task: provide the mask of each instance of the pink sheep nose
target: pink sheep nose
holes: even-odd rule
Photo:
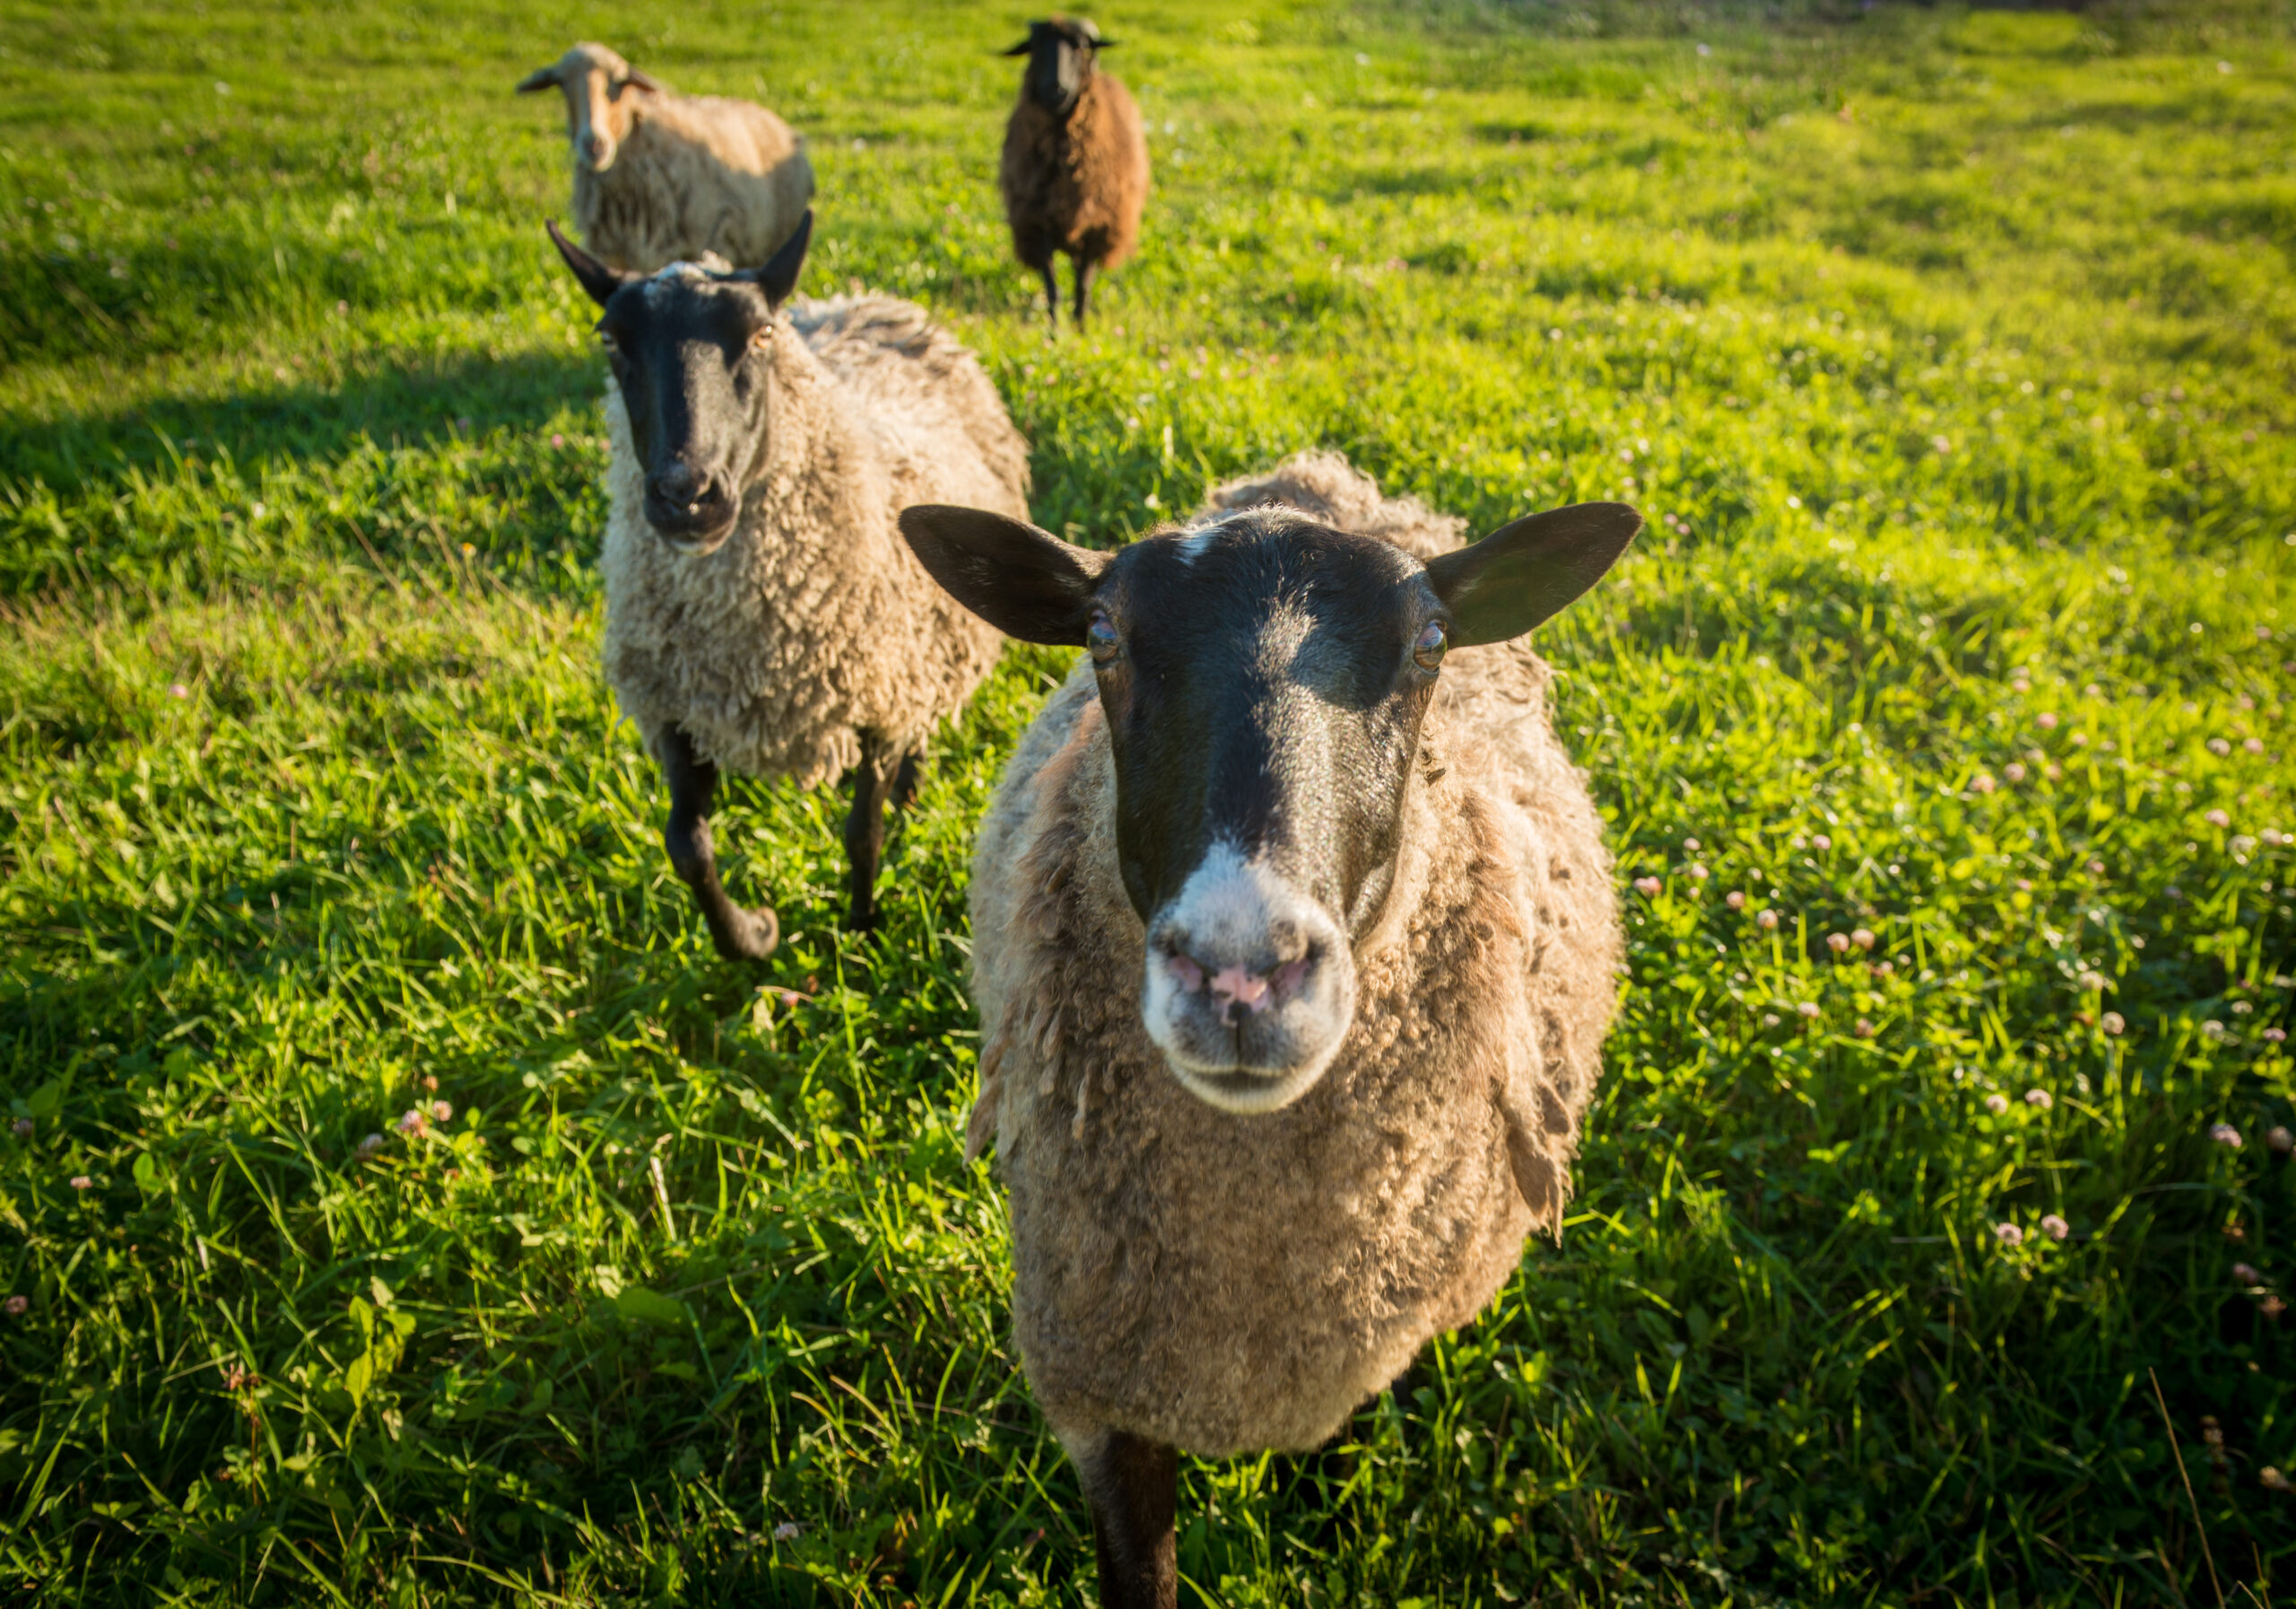
[[[1267,977],[1248,971],[1240,966],[1230,966],[1213,974],[1210,979],[1210,988],[1214,996],[1231,1005],[1240,1005],[1255,1013],[1265,1010],[1272,1002],[1272,986]],[[1231,1009],[1227,1014],[1233,1018]]]
[[[1257,972],[1237,963],[1213,970],[1184,953],[1175,952],[1167,957],[1167,964],[1183,990],[1190,994],[1206,990],[1218,1005],[1216,1017],[1231,1025],[1239,1024],[1246,1014],[1257,1015],[1299,991],[1310,963],[1305,956],[1281,964],[1272,972]]]

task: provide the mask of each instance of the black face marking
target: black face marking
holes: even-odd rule
[[[710,552],[729,535],[740,512],[742,492],[765,448],[765,420],[778,309],[791,293],[809,248],[813,216],[808,210],[784,245],[761,267],[721,274],[679,264],[649,277],[613,271],[566,239],[552,222],[548,230],[561,257],[604,312],[596,326],[626,410],[644,481],[646,517],[663,538],[689,552]]]
[[[1139,543],[1111,563],[1092,594],[1115,641],[1108,655],[1093,652],[1117,767],[1119,861],[1129,899],[1145,921],[1171,900],[1215,842],[1269,866],[1357,933],[1377,911],[1400,846],[1402,797],[1435,676],[1413,660],[1413,644],[1443,611],[1417,563],[1388,544],[1318,526],[1293,514],[1254,514],[1226,521],[1210,533]]]
[[[598,324],[629,417],[633,443],[645,476],[647,519],[660,535],[683,545],[713,544],[729,531],[739,513],[741,492],[762,448],[774,317],[764,293],[753,284],[709,276],[696,270],[673,269],[614,291]]]
[[[1024,91],[1030,100],[1055,118],[1065,120],[1074,110],[1093,70],[1097,49],[1104,45],[1091,24],[1069,18],[1031,22],[1029,38],[1006,54],[1028,56],[1029,61],[1023,78]]]

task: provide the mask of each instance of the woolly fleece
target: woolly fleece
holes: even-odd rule
[[[618,389],[608,384],[610,511],[602,558],[607,604],[604,665],[622,710],[653,743],[667,725],[683,727],[702,757],[734,770],[814,783],[835,778],[858,759],[858,731],[880,733],[900,753],[960,706],[994,665],[1001,639],[929,578],[895,527],[899,510],[918,501],[964,504],[1027,518],[1028,450],[978,361],[913,303],[877,295],[792,302],[775,330],[765,448],[732,536],[707,556],[683,555],[655,535],[643,516],[643,478]]]
[[[983,1018],[982,1092],[970,1139],[981,1144],[993,1123],[1013,1213],[1015,1334],[1039,1402],[1071,1446],[1110,1427],[1206,1456],[1320,1446],[1357,1405],[1399,1374],[1428,1337],[1474,1318],[1513,1271],[1532,1228],[1559,1232],[1578,1132],[1614,1004],[1623,950],[1609,859],[1586,782],[1553,737],[1546,709],[1547,665],[1518,642],[1451,653],[1405,796],[1405,845],[1388,907],[1358,946],[1360,1005],[1338,1060],[1307,1096],[1271,1115],[1233,1117],[1196,1100],[1169,1071],[1139,1021],[1144,936],[1115,863],[1113,767],[1090,661],[1081,663],[1022,740],[984,822],[972,866],[973,992]],[[1271,475],[1217,488],[1190,530],[1270,502],[1428,554],[1455,545],[1461,523],[1378,492],[1336,454],[1296,457]]]

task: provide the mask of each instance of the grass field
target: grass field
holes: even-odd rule
[[[950,732],[889,855],[883,934],[839,935],[838,797],[740,787],[718,834],[736,894],[778,904],[787,941],[761,969],[717,960],[658,847],[663,789],[596,673],[603,363],[540,224],[566,207],[558,112],[509,88],[576,38],[603,36],[683,89],[761,95],[810,135],[822,188],[812,288],[862,282],[926,300],[981,352],[1033,447],[1039,522],[1105,545],[1190,507],[1209,481],[1318,443],[1482,526],[1574,498],[1631,497],[1653,521],[1635,556],[1544,638],[1629,889],[1632,965],[1566,1234],[1322,1456],[1184,1466],[1183,1601],[1225,1605],[2197,1605],[2272,1601],[2295,1587],[2296,1392],[2296,1183],[2271,1131],[2296,1121],[2289,690],[2296,671],[2296,60],[2288,7],[2057,16],[1895,9],[1757,24],[1658,10],[1180,4],[1099,12],[1150,121],[1158,181],[1142,257],[1108,283],[1091,338],[1046,343],[1001,238],[992,178],[1020,13],[978,5],[234,6],[0,2],[0,1603],[1037,1605],[1092,1601],[1082,1506],[1008,1344],[1004,1226],[993,1168],[959,1159],[976,1048],[963,990],[965,846],[999,764],[1063,657],[1020,650]]]

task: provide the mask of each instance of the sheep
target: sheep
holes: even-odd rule
[[[523,94],[557,86],[565,97],[574,169],[572,213],[590,253],[618,270],[647,273],[715,253],[739,267],[762,264],[787,241],[814,196],[814,178],[803,139],[774,113],[745,100],[679,97],[604,45],[584,41],[570,48],[560,60],[528,75],[516,88]]]
[[[1547,666],[1518,639],[1595,584],[1640,527],[1634,509],[1598,502],[1526,517],[1460,549],[1458,522],[1390,500],[1335,455],[1293,459],[1267,478],[1221,487],[1196,519],[1110,555],[1073,547],[1006,516],[945,507],[905,510],[901,529],[935,578],[1009,636],[1089,650],[1018,745],[979,831],[972,868],[972,986],[984,1045],[967,1156],[995,1140],[1012,1207],[1014,1334],[1032,1387],[1091,1499],[1104,1605],[1168,1609],[1175,1603],[1176,1448],[1207,1456],[1317,1448],[1435,1335],[1473,1318],[1515,1268],[1530,1230],[1558,1233],[1623,953],[1611,865],[1587,786],[1550,729]]]
[[[813,230],[808,212],[787,244],[760,269],[725,272],[683,263],[648,275],[613,271],[548,227],[563,259],[604,312],[597,326],[609,355],[609,514],[601,561],[606,597],[604,666],[619,701],[665,770],[672,798],[665,844],[723,956],[763,958],[778,942],[776,913],[736,907],[719,883],[709,822],[719,768],[816,783],[856,773],[846,832],[851,929],[871,928],[886,804],[908,803],[925,738],[987,674],[1002,646],[996,631],[933,584],[896,535],[896,510],[923,497],[960,497],[1024,519],[1030,480],[1026,447],[978,362],[915,304],[873,293],[791,302]]]
[[[1074,321],[1081,330],[1086,319],[1089,283],[1096,272],[1118,266],[1135,248],[1150,176],[1148,151],[1137,107],[1122,83],[1098,68],[1097,54],[1114,46],[1090,21],[1059,16],[1030,23],[1029,37],[1003,54],[1030,57],[1021,94],[1008,122],[1000,168],[1000,185],[1017,257],[1042,278],[1049,323],[1057,329],[1059,296],[1052,258],[1065,252],[1074,263]]]

